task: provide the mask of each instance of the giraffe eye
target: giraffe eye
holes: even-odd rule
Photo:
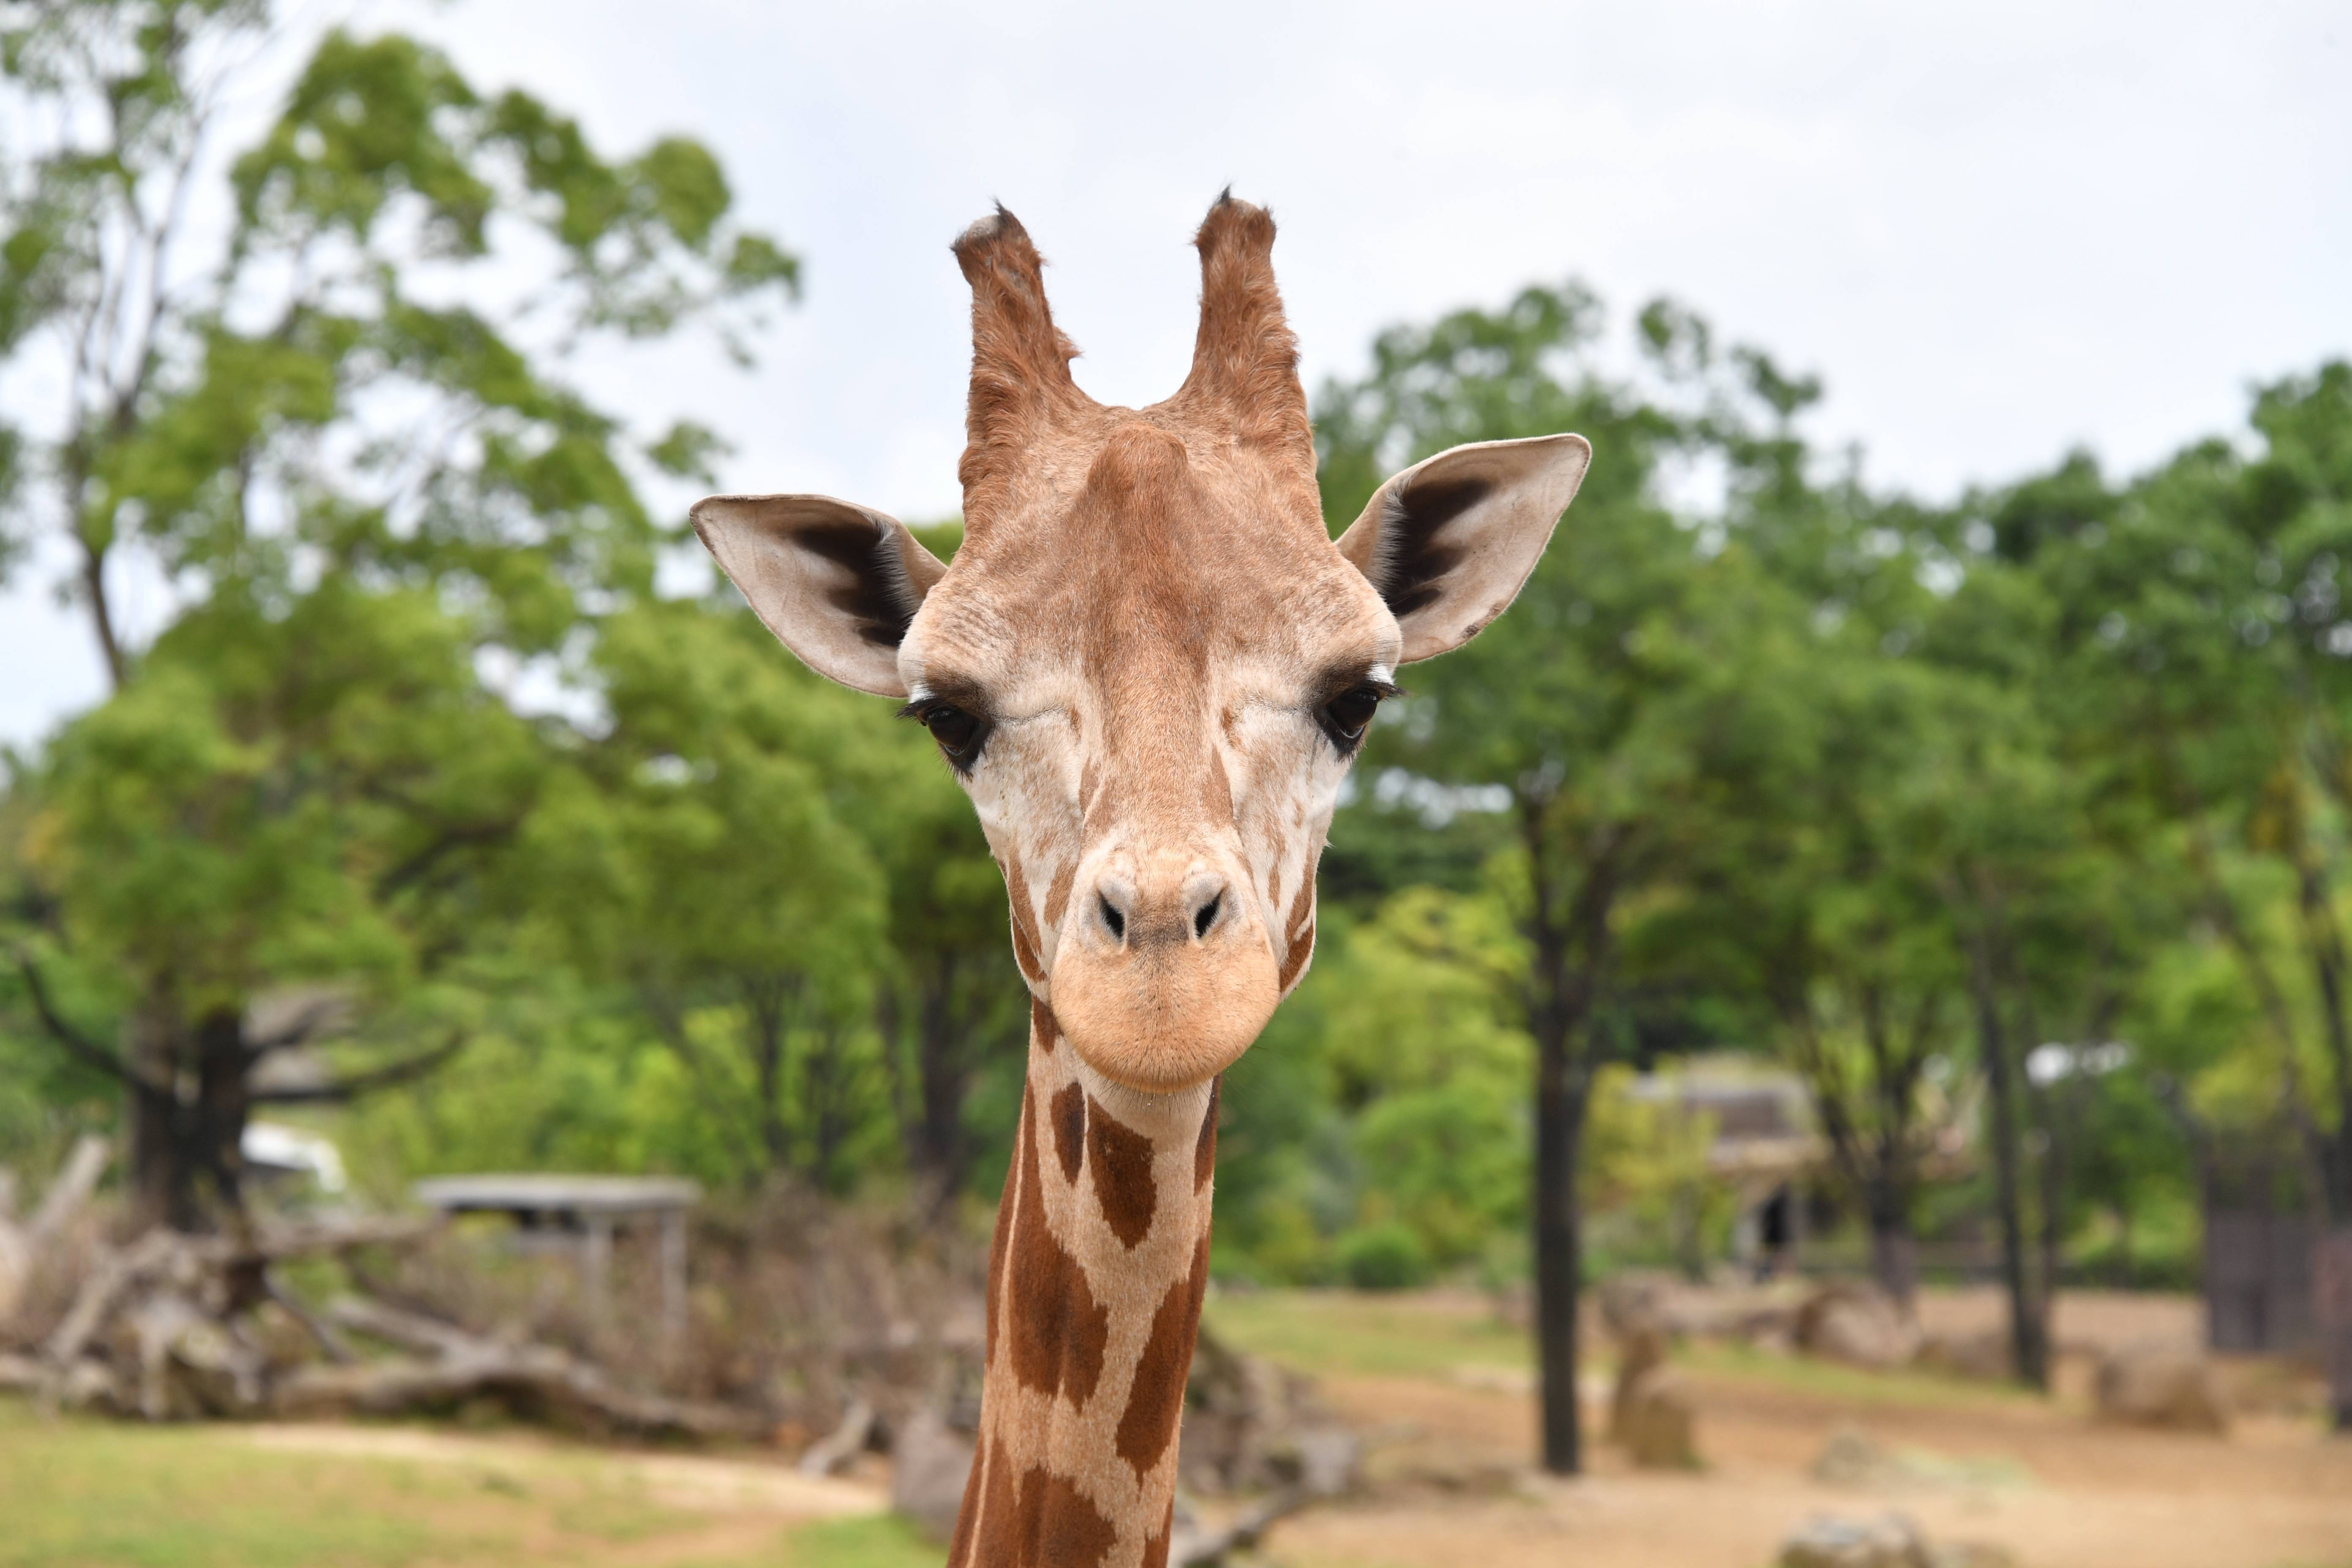
[[[1358,747],[1382,699],[1393,689],[1364,680],[1331,698],[1317,712],[1318,722],[1343,756],[1349,754]]]
[[[915,719],[928,730],[949,763],[960,773],[968,773],[982,748],[991,727],[983,718],[937,699],[909,705],[901,714]]]

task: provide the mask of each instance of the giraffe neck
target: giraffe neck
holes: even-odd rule
[[[1107,1080],[1079,1061],[1044,1004],[1034,1004],[1025,1089],[1016,1147],[998,1215],[989,1275],[985,1373],[978,1448],[949,1558],[952,1568],[1162,1568],[1167,1557],[1176,1474],[1178,1425],[1207,1275],[1216,1100],[1215,1083],[1150,1096]]]

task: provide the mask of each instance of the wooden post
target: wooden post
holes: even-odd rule
[[[683,1343],[686,1327],[688,1276],[688,1234],[684,1211],[674,1208],[662,1210],[659,1221],[659,1265],[662,1294],[661,1346],[665,1356],[675,1356]]]
[[[582,1256],[583,1289],[593,1327],[601,1333],[609,1326],[611,1319],[610,1276],[614,1224],[609,1216],[593,1213],[586,1217]]]

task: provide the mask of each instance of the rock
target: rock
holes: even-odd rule
[[[1914,1364],[1922,1370],[1970,1380],[1995,1382],[2009,1381],[2015,1373],[2010,1336],[2004,1329],[1993,1328],[1969,1333],[1937,1333],[1924,1335],[1914,1356]]]
[[[1842,1427],[1833,1431],[1811,1468],[1811,1479],[1827,1485],[1846,1488],[1866,1489],[1884,1486],[1901,1479],[1901,1466],[1883,1443],[1856,1428]]]
[[[1434,1492],[1453,1495],[1501,1496],[1517,1492],[1526,1476],[1525,1461],[1517,1451],[1475,1446],[1451,1439],[1422,1439],[1381,1445],[1366,1459],[1362,1469],[1366,1484],[1375,1494]]]
[[[943,1542],[953,1533],[976,1447],[972,1437],[950,1429],[937,1413],[923,1407],[911,1415],[895,1431],[892,1450],[891,1502],[893,1509]]]
[[[1696,1442],[1696,1404],[1687,1384],[1666,1364],[1668,1343],[1666,1330],[1656,1321],[1630,1316],[1620,1321],[1618,1361],[1607,1436],[1625,1449],[1638,1468],[1689,1469],[1699,1466]]]
[[[2100,1420],[2116,1424],[2221,1434],[2228,1429],[2226,1402],[2216,1371],[2202,1355],[2175,1346],[2145,1344],[2120,1348],[2101,1359],[2095,1384],[2095,1408]]]
[[[1939,1568],[1916,1527],[1905,1516],[1890,1513],[1875,1520],[1861,1521],[1818,1516],[1805,1522],[1783,1542],[1777,1568]]]
[[[1304,1433],[1296,1440],[1299,1457],[1300,1483],[1310,1497],[1337,1497],[1355,1489],[1360,1479],[1364,1446],[1353,1433],[1340,1428]]]
[[[1824,1286],[1803,1303],[1797,1314],[1792,1336],[1799,1350],[1811,1356],[1873,1370],[1886,1370],[1910,1363],[1921,1342],[1917,1328],[1905,1310],[1875,1286],[1843,1280]]]
[[[1696,1438],[1696,1402],[1687,1384],[1671,1367],[1656,1366],[1641,1374],[1621,1396],[1618,1440],[1639,1468],[1695,1470],[1700,1465]]]
[[[1628,1319],[1617,1329],[1618,1360],[1608,1431],[1612,1440],[1623,1441],[1629,1403],[1640,1380],[1666,1363],[1668,1344],[1664,1330],[1654,1321]]]
[[[1180,1434],[1179,1475],[1185,1487],[1208,1499],[1299,1483],[1304,1473],[1341,1451],[1336,1445],[1323,1442],[1315,1459],[1307,1458],[1306,1447],[1318,1435],[1343,1431],[1340,1422],[1318,1400],[1312,1381],[1265,1360],[1233,1349],[1204,1327],[1200,1334],[1189,1377]],[[1353,1486],[1355,1461],[1351,1458],[1340,1491]]]
[[[1636,1330],[1664,1324],[1668,1314],[1668,1300],[1673,1291],[1673,1281],[1666,1276],[1653,1272],[1630,1270],[1612,1275],[1600,1284],[1596,1293],[1602,1321],[1612,1337],[1622,1340]]]

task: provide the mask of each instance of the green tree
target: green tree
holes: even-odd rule
[[[146,1214],[184,1226],[237,1197],[238,1141],[261,1062],[333,1026],[409,1052],[313,1087],[337,1098],[426,1067],[465,1027],[457,990],[500,908],[500,858],[534,810],[551,721],[528,722],[480,682],[478,668],[534,665],[551,679],[601,616],[646,596],[664,538],[635,495],[633,470],[695,466],[711,438],[685,426],[642,444],[544,371],[551,353],[594,334],[652,338],[707,320],[733,348],[761,301],[792,286],[793,258],[734,222],[719,166],[698,143],[672,137],[617,162],[597,156],[575,124],[524,93],[479,94],[437,53],[408,38],[329,33],[302,68],[276,122],[231,166],[226,243],[190,258],[187,212],[205,198],[206,137],[269,35],[268,7],[236,0],[83,0],[0,13],[0,67],[23,123],[48,132],[0,164],[0,354],[13,373],[62,363],[67,387],[57,427],[8,433],[18,474],[5,516],[13,537],[54,529],[79,554],[73,583],[115,687],[110,701],[69,728],[34,775],[21,976],[49,1034],[128,1088],[134,1183]],[[126,552],[163,574],[180,607],[151,647],[134,646],[113,598]],[[334,999],[265,1029],[263,1000],[296,984],[330,986]],[[482,303],[521,269],[532,286],[499,310]]]
[[[1595,1070],[1628,1043],[1619,987],[1625,935],[1707,832],[1724,780],[1758,764],[1753,750],[1776,744],[1773,686],[1759,676],[1789,616],[1746,550],[1679,524],[1657,495],[1660,462],[1704,432],[1600,374],[1589,358],[1601,322],[1595,300],[1573,287],[1528,289],[1502,311],[1461,310],[1425,329],[1399,328],[1381,335],[1366,378],[1325,388],[1317,410],[1326,515],[1336,526],[1351,519],[1386,469],[1461,442],[1579,430],[1593,441],[1597,458],[1580,496],[1511,612],[1465,650],[1412,670],[1413,693],[1386,713],[1364,760],[1368,773],[1392,766],[1444,789],[1503,792],[1516,835],[1510,900],[1527,954],[1512,998],[1535,1047],[1533,1228],[1546,1467],[1563,1473],[1579,1469],[1576,1316],[1582,1248],[1576,1189],[1580,1140]]]
[[[850,824],[858,804],[929,760],[876,730],[854,699],[772,656],[768,634],[739,608],[691,600],[643,605],[604,620],[593,657],[610,713],[609,731],[550,784],[525,847],[537,874],[533,921],[555,935],[562,957],[586,976],[622,987],[697,1087],[709,1126],[735,1144],[734,1168],[751,1180],[791,1170],[822,1190],[844,1191],[870,1159],[855,1157],[889,1117],[872,997],[885,970],[886,882],[866,841]]]
[[[2330,1247],[2352,1254],[2352,1010],[2344,940],[2347,808],[2352,805],[2352,629],[2341,585],[2352,549],[2352,365],[2336,362],[2260,390],[2253,402],[2252,442],[2204,441],[2129,486],[2111,490],[2085,460],[1987,499],[1973,517],[1990,547],[2027,565],[2061,608],[2051,640],[2073,730],[2101,760],[2096,782],[2165,822],[2189,871],[2197,919],[2237,964],[2265,1057],[2315,1203],[2338,1232]],[[2339,1423],[2352,1427],[2352,1356],[2340,1357],[2336,1401]]]

